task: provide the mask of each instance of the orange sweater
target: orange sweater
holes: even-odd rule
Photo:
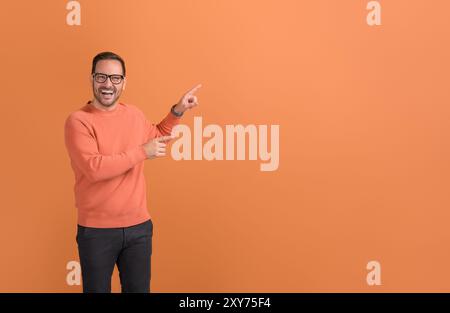
[[[145,179],[143,173],[144,161],[147,157],[142,146],[152,138],[170,134],[173,127],[180,122],[180,118],[170,113],[157,125],[150,124],[141,110],[132,105],[120,103],[111,111],[104,111],[94,107],[89,100],[85,106],[69,115],[65,122],[65,143],[75,176],[75,205],[78,210],[78,224],[87,227],[107,228],[132,226],[146,221],[151,218],[147,208]]]

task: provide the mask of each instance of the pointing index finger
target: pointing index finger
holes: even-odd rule
[[[199,84],[197,85],[187,92],[187,94],[192,94],[198,90],[198,89],[203,85]]]
[[[157,141],[161,142],[168,141],[174,138],[174,136],[170,135],[168,136],[163,136],[157,137]]]

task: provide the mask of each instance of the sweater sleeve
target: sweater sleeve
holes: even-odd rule
[[[144,119],[146,134],[146,141],[150,141],[149,140],[157,137],[166,136],[170,135],[173,127],[180,123],[181,117],[177,117],[173,114],[170,111],[165,118],[158,124],[156,125],[148,121],[142,113],[142,115]]]
[[[123,174],[136,165],[147,158],[144,148],[140,146],[135,147],[117,154],[107,155],[103,155],[99,153],[97,143],[95,138],[91,133],[86,125],[80,120],[71,116],[66,120],[65,127],[65,143],[69,156],[72,161],[88,179],[94,182],[110,179]]]

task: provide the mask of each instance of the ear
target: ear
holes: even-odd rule
[[[123,84],[123,85],[122,89],[125,90],[127,79],[126,81],[126,77],[124,77]]]

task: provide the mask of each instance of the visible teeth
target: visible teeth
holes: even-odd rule
[[[101,93],[106,94],[113,94],[113,92],[111,91],[101,91]]]

